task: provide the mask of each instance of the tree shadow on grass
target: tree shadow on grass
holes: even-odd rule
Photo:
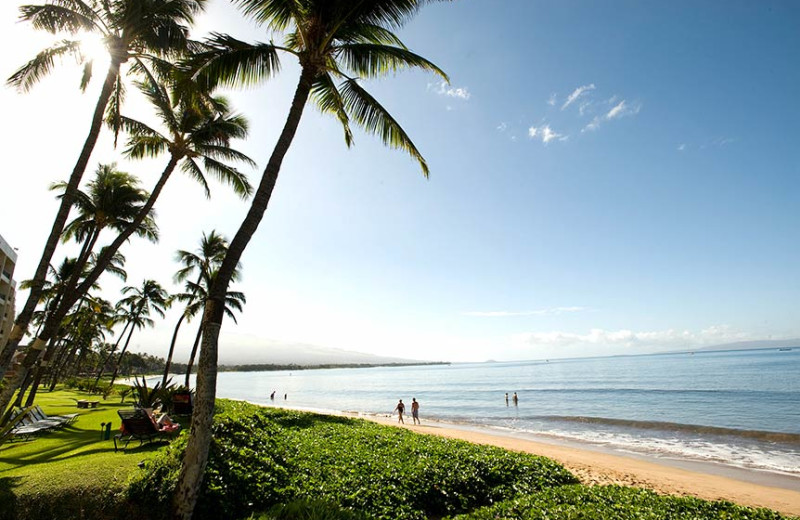
[[[22,478],[20,477],[2,477],[0,480],[0,504],[3,504],[0,508],[0,520],[13,520],[16,516],[16,512],[17,498],[13,488],[18,487]]]

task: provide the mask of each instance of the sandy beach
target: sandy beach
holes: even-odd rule
[[[620,455],[599,452],[568,446],[564,446],[477,431],[454,428],[442,423],[424,423],[420,426],[405,425],[404,427],[422,433],[430,434],[545,456],[561,463],[576,475],[585,484],[615,484],[648,488],[659,493],[683,496],[693,496],[709,500],[727,500],[741,505],[769,508],[787,515],[800,516],[800,491],[751,483],[727,477],[694,471]],[[398,426],[396,418],[362,416],[363,418],[387,425]]]

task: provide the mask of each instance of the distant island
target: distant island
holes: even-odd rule
[[[314,364],[254,364],[232,365],[220,365],[218,369],[221,372],[251,372],[266,371],[305,370],[341,368],[364,368],[387,367],[430,366],[428,365],[450,365],[450,362],[438,361],[434,362],[400,362],[378,363],[336,363]]]

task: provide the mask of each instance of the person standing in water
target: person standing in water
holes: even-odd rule
[[[509,404],[509,396],[507,392],[505,394],[505,403],[507,407]]]
[[[414,397],[413,399],[412,397],[412,403],[411,408],[412,414],[413,424],[421,424],[418,416],[419,412],[419,404]]]
[[[514,392],[513,397],[513,402],[516,407],[518,404],[518,397],[516,392]]]
[[[395,409],[393,410],[398,412],[398,422],[404,424],[403,415],[405,409],[405,405],[403,404],[402,399],[400,399]]]

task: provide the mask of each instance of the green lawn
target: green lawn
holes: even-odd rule
[[[59,496],[102,490],[106,492],[123,489],[128,477],[140,462],[151,457],[166,445],[160,442],[138,448],[138,443],[131,443],[131,450],[114,452],[113,435],[119,432],[120,421],[116,410],[132,407],[130,399],[121,404],[119,396],[111,396],[105,401],[102,396],[67,390],[57,390],[53,392],[39,392],[36,401],[48,415],[80,413],[76,421],[60,429],[33,437],[32,440],[7,442],[0,447],[0,503],[9,503],[18,497]],[[78,409],[76,403],[78,399],[100,400],[100,404],[95,409]],[[112,438],[108,440],[101,439],[101,424],[110,421],[112,425],[111,430]]]

